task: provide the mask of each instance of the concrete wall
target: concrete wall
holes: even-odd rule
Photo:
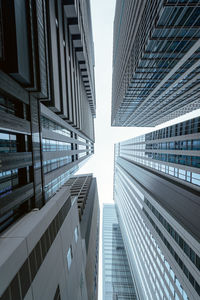
[[[32,212],[28,214],[7,230],[0,238],[0,248],[1,252],[0,261],[0,295],[3,295],[2,298],[7,300],[16,299],[32,299],[36,300],[47,299],[53,299],[59,285],[60,299],[87,299],[87,293],[85,275],[85,263],[81,237],[80,233],[76,197],[71,200],[68,188],[64,187],[40,210]],[[58,231],[51,245],[44,255],[43,251],[41,239],[44,233],[64,205],[67,214],[63,221],[62,225]],[[30,255],[33,253],[33,249],[38,245],[38,241],[40,241],[40,251],[35,253],[37,263],[35,266],[38,270],[34,278],[33,273]],[[73,255],[70,269],[68,268],[67,259],[67,251],[71,245]],[[41,251],[42,261],[38,269],[38,253]],[[78,226],[78,239],[76,243],[74,231]],[[66,201],[68,204],[66,207]]]

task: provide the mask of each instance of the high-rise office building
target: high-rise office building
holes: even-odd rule
[[[15,1],[0,1],[0,186],[0,250],[1,254],[0,265],[0,296],[4,299],[20,299],[32,297],[36,299],[52,299],[55,293],[55,299],[66,297],[73,299],[73,292],[77,291],[76,299],[87,299],[87,294],[84,259],[82,261],[82,239],[80,234],[78,239],[79,225],[79,218],[77,208],[74,201],[69,198],[69,187],[64,185],[75,171],[93,154],[94,134],[95,100],[93,39],[92,34],[90,8],[90,1],[53,0]],[[59,255],[58,264],[56,260]]]
[[[113,64],[112,116],[111,120],[112,126],[154,126],[184,114],[200,107],[199,96],[200,47],[200,1],[164,0],[138,0],[134,1],[130,0],[116,0],[116,7],[114,25]]]
[[[88,296],[88,300],[98,300],[98,271],[99,237],[99,205],[96,178],[92,178],[92,174],[88,174],[84,175],[74,176],[65,184],[70,186],[71,197],[77,197],[77,201],[79,214],[80,225],[80,229],[84,252],[86,253],[86,265],[85,272]]]
[[[88,300],[97,299],[98,291],[98,258],[99,224],[99,208],[97,186],[95,178],[89,174],[72,178],[59,189],[59,190],[45,206],[40,210],[34,210],[23,217],[14,226],[10,226],[9,229],[3,232],[0,238],[0,247],[1,251],[0,266],[0,294],[2,300],[23,299],[67,299]],[[81,211],[79,209],[82,202]]]
[[[95,114],[94,75],[94,60],[90,10],[89,1],[38,1],[31,6],[31,1],[1,1],[0,12],[0,36],[2,48],[0,79],[0,120],[1,134],[0,139],[1,179],[1,191],[0,220],[1,228],[21,214],[35,207],[42,207],[61,185],[69,179],[70,173],[74,173],[82,162],[93,153],[94,133],[93,118]]]
[[[200,293],[200,236],[199,232],[200,198],[199,194],[200,188],[200,117],[180,123],[119,143],[115,145],[114,197],[118,210],[122,234],[129,259],[131,270],[134,270],[139,293],[142,299],[199,299]]]
[[[102,257],[103,269],[103,300],[108,300],[127,299],[133,300],[139,299],[137,295],[136,287],[133,281],[125,249],[117,216],[116,212],[115,205],[111,204],[104,204],[103,209],[103,230],[102,249],[103,253]]]

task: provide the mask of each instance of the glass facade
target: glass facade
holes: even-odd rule
[[[16,140],[17,138],[15,134],[3,133],[1,131],[0,136],[0,152],[3,153],[8,153],[17,152],[17,144]]]
[[[51,181],[47,184],[46,184],[44,188],[45,192],[45,200],[48,201],[56,192],[64,183],[66,183],[71,176],[72,175],[79,169],[78,165],[76,165],[69,170],[65,172],[61,175]]]
[[[42,115],[41,118],[41,124],[43,129],[42,134],[42,141],[43,161],[42,165],[45,178],[44,191],[45,196],[45,200],[48,201],[64,183],[66,183],[71,176],[78,170],[87,157],[89,157],[93,152],[93,143],[90,141],[81,137],[75,132],[73,128],[69,130],[57,123]],[[46,181],[46,176],[50,176],[52,179],[53,172],[58,170],[54,179],[49,181],[49,177]],[[55,152],[58,157],[55,158],[54,154]],[[66,154],[65,151],[69,151]],[[74,167],[74,162],[76,164]],[[50,174],[52,171],[52,175]]]
[[[177,262],[179,266],[183,271],[185,275],[189,280],[193,287],[196,291],[199,296],[200,296],[200,286],[188,269],[181,258],[178,255],[174,249],[170,244],[162,233],[159,228],[152,219],[145,209],[144,208],[144,212],[147,217],[155,229],[158,233],[163,242],[169,250]],[[194,254],[194,252],[182,238],[183,237],[177,236],[178,238],[178,243],[179,245],[184,251],[187,255],[189,257],[190,257],[190,253],[191,251],[192,259],[196,261],[194,261],[195,265],[199,268],[199,256]],[[180,283],[177,278],[176,281],[176,285],[180,288],[181,286],[181,291],[183,295],[183,289],[180,284]],[[188,299],[185,294],[185,291],[184,294],[184,299]],[[172,233],[170,226],[169,229]]]
[[[149,208],[160,222],[167,230],[168,232],[173,238],[180,247],[190,259],[198,270],[200,271],[200,258],[192,249],[188,244],[179,234],[163,217],[147,199],[144,200],[144,201],[147,205]],[[145,213],[151,221],[152,222],[153,222],[151,218],[145,209],[144,210]],[[160,230],[156,227],[157,229],[155,230],[159,231]],[[161,235],[161,234],[162,233],[158,234]]]
[[[71,137],[71,132],[65,128],[61,126],[55,122],[50,120],[47,118],[43,116],[41,116],[41,124],[43,129],[47,129],[52,131],[53,132],[70,137]]]
[[[184,1],[180,0],[174,1],[161,0],[149,1],[143,1],[143,5],[138,1],[134,4],[129,2],[125,2],[118,0],[116,6],[114,32],[113,67],[112,122],[114,126],[154,126],[184,114],[193,110],[199,108],[199,76],[200,68],[199,64],[200,54],[200,46],[199,42],[200,34],[200,15],[199,0],[195,1]],[[130,17],[136,15],[137,25],[134,18]],[[133,39],[133,43],[127,42]]]
[[[12,98],[13,97],[8,97],[0,93],[0,112],[2,112],[10,114],[22,119],[30,120],[30,110],[27,104],[23,103],[19,103],[17,100]]]
[[[191,122],[188,121],[141,136],[115,145],[114,197],[120,221],[122,234],[125,240],[125,244],[130,261],[130,268],[136,272],[136,285],[140,286],[139,293],[142,299],[198,299],[200,295],[200,251],[198,239],[192,231],[195,226],[195,223],[191,225],[192,230],[190,231],[188,224],[192,222],[193,217],[185,212],[186,207],[181,211],[180,206],[174,205],[178,200],[177,193],[181,193],[180,205],[185,206],[188,200],[190,211],[197,209],[192,201],[199,201],[192,192],[184,197],[184,193],[188,193],[189,189],[182,187],[182,191],[178,190],[179,185],[174,181],[170,181],[169,187],[167,178],[162,177],[163,185],[162,185],[158,175],[152,174],[151,169],[145,166],[152,167],[152,165],[144,163],[148,145],[151,145],[151,152],[163,148],[157,145],[165,144],[163,151],[169,152],[170,145],[174,151],[186,151],[193,155],[199,154],[197,149],[190,150],[186,150],[189,140],[189,145],[198,144],[198,132],[194,131],[183,135],[179,135],[179,142],[180,147],[184,146],[184,150],[174,147],[177,135],[166,136],[162,133],[172,132],[174,127],[184,127],[186,122],[191,124],[197,124],[195,119]],[[185,176],[194,176],[194,166],[184,172],[186,172]],[[180,176],[182,167],[177,164],[176,168],[171,166]],[[172,210],[169,210],[169,206],[168,197],[172,202]],[[169,194],[164,196],[165,192],[162,186],[168,186],[166,190]],[[153,190],[158,190],[157,196],[150,192]],[[151,191],[149,188],[148,180],[153,187]],[[135,160],[141,156],[141,161]],[[196,165],[197,173],[199,177],[199,171]],[[191,185],[196,190],[197,186]],[[177,220],[177,216],[182,216],[178,219]]]
[[[200,117],[189,120],[140,136],[124,142],[121,142],[119,148],[120,156],[128,159],[142,165],[173,177],[175,177],[183,182],[187,182],[193,185],[200,186],[200,140],[199,136],[200,128]]]
[[[18,187],[19,182],[18,175],[18,169],[15,169],[11,170],[0,172],[0,198],[6,195],[7,194],[11,193],[14,188]]]
[[[54,170],[58,168],[66,165],[72,162],[72,157],[70,156],[64,156],[66,157],[62,157],[55,159],[44,161],[43,162],[43,166],[44,174],[45,174]]]
[[[43,138],[42,141],[42,150],[45,151],[62,151],[71,150],[71,143],[63,142],[62,141],[58,141],[50,139]]]
[[[136,293],[129,267],[128,261],[124,245],[114,205],[104,205],[103,210],[103,300],[118,299],[129,299],[131,300],[138,299]]]

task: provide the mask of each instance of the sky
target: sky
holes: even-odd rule
[[[113,30],[113,25],[115,6],[115,0],[91,0],[91,7],[93,30],[93,34],[95,53],[95,79],[97,116],[95,120],[95,153],[83,167],[79,170],[77,174],[92,173],[97,179],[99,198],[100,203],[107,203],[112,202],[113,198],[112,193],[113,179],[114,147],[114,143],[142,134],[147,131],[147,129],[111,127],[111,98],[112,76],[112,48],[113,38],[112,34]]]
[[[113,26],[115,7],[115,0],[91,0],[91,8],[95,57],[95,80],[96,96],[97,116],[95,120],[95,153],[81,169],[75,174],[93,173],[93,176],[97,178],[97,182],[100,206],[101,221],[100,224],[100,239],[99,250],[100,254],[99,263],[99,300],[103,299],[102,298],[101,276],[102,272],[102,243],[101,239],[102,233],[102,203],[113,203],[113,176],[114,154],[114,143],[116,143],[151,131],[160,128],[200,115],[200,109],[194,112],[161,125],[154,128],[128,127],[124,128],[118,127],[111,127],[111,101],[112,79],[112,55],[113,33]]]
[[[81,169],[75,174],[92,173],[97,179],[99,198],[100,203],[108,203],[113,201],[113,175],[114,153],[114,143],[116,143],[151,131],[163,127],[194,117],[200,114],[200,109],[195,112],[165,123],[153,128],[137,127],[111,127],[111,100],[112,78],[112,55],[113,33],[113,26],[115,7],[115,0],[91,0],[91,8],[95,57],[95,78],[96,98],[97,116],[95,120],[95,153]]]

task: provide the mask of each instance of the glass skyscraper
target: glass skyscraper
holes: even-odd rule
[[[113,60],[112,114],[112,126],[155,126],[191,111],[200,108],[199,95],[200,48],[200,0],[137,0],[116,0],[116,7],[114,25]]]
[[[119,143],[115,145],[114,199],[119,213],[122,234],[130,261],[130,267],[134,272],[141,299],[200,299],[200,235],[199,231],[200,201],[200,170],[199,157],[200,159],[199,145],[200,119],[196,118],[171,126]]]
[[[136,290],[129,267],[126,251],[124,245],[118,220],[116,213],[115,205],[111,204],[105,204],[103,207],[103,300],[120,300],[125,299],[134,300],[138,299]]]
[[[151,170],[151,169],[174,180],[194,189],[199,190],[200,188],[200,157],[199,153],[200,149],[200,140],[199,136],[200,128],[200,117],[192,119],[148,133],[120,143],[118,145],[120,152],[120,156],[147,168]]]
[[[121,142],[115,145],[114,191],[114,198],[117,208],[122,235],[129,260],[130,269],[134,276],[141,299],[185,299],[199,299],[200,293],[200,181],[200,118],[198,117]],[[114,24],[113,56],[112,99],[112,111],[111,122],[113,126],[155,126],[200,108],[200,80],[200,0],[116,0],[116,6]]]

